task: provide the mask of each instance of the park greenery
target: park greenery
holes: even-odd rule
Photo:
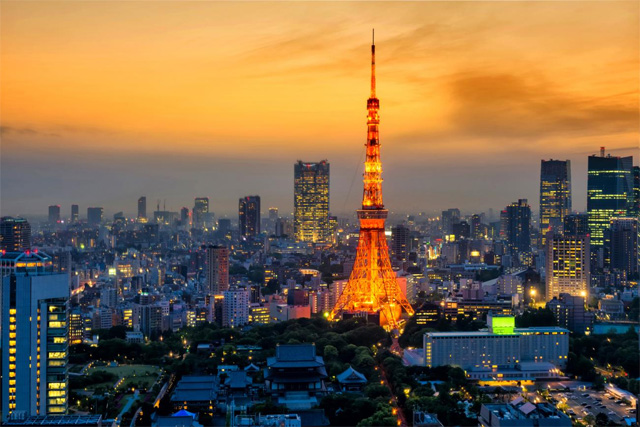
[[[174,332],[166,332],[145,343],[130,343],[125,340],[126,330],[120,326],[99,332],[100,340],[96,346],[78,345],[70,347],[70,362],[80,365],[93,364],[85,376],[72,376],[70,385],[79,408],[113,416],[118,414],[131,397],[131,388],[146,392],[139,404],[126,412],[125,418],[133,416],[137,407],[142,407],[138,423],[150,422],[149,416],[154,410],[152,404],[162,383],[155,383],[159,370],[141,371],[119,390],[113,390],[113,383],[127,375],[103,365],[122,367],[134,365],[162,366],[163,382],[171,377],[173,385],[184,375],[216,375],[220,364],[244,367],[252,363],[264,369],[267,357],[274,356],[277,344],[315,343],[317,354],[324,358],[328,377],[326,381],[334,391],[338,390],[336,376],[351,366],[368,378],[368,384],[362,393],[330,393],[319,403],[331,425],[376,426],[397,424],[398,411],[410,422],[415,411],[435,413],[444,425],[476,425],[481,404],[490,401],[489,397],[468,381],[462,369],[448,366],[432,368],[404,366],[400,357],[387,350],[392,344],[391,336],[382,328],[357,318],[331,323],[321,316],[238,329],[223,328],[208,323]],[[638,373],[638,335],[630,332],[622,335],[592,336],[572,335],[566,373],[595,383],[595,387],[604,387],[604,379],[596,371],[596,366],[610,366],[627,374],[610,380],[617,385],[634,393],[638,392]],[[443,319],[429,327],[417,325],[413,318],[408,321],[399,342],[404,347],[422,347],[422,333],[429,331],[454,331],[477,330],[485,324],[463,316],[457,319]],[[515,320],[520,327],[555,324],[546,309],[526,311]],[[273,403],[267,395],[261,394],[262,401],[250,410],[256,413],[281,413],[287,410]],[[167,392],[160,404],[159,414],[170,414],[172,406]],[[256,383],[264,380],[261,370],[255,378]],[[93,396],[80,394],[85,389],[93,392]]]

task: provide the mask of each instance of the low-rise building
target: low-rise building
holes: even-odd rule
[[[475,332],[430,332],[424,334],[423,347],[425,358],[425,366],[430,367],[449,365],[458,366],[466,370],[469,376],[469,371],[499,373],[503,370],[521,369],[524,362],[545,363],[561,368],[566,366],[569,342],[568,330],[556,327],[515,328],[515,319],[511,316],[494,316],[490,314],[487,319],[488,329]],[[557,369],[551,371],[543,367],[542,372],[546,371],[553,377],[560,373]]]
[[[567,427],[572,426],[571,419],[565,414],[552,405],[545,403],[534,404],[526,401],[520,397],[507,404],[483,404],[478,419],[478,426],[483,427]]]

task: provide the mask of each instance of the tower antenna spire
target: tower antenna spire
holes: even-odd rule
[[[372,55],[371,66],[371,98],[375,98],[376,96],[376,89],[375,66],[375,29],[372,29],[372,42],[371,51]]]

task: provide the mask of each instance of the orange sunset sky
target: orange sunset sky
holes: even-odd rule
[[[63,216],[69,215],[70,203],[80,203],[81,215],[87,206],[104,206],[107,214],[122,210],[133,215],[138,197],[146,194],[150,211],[158,198],[166,201],[168,211],[193,206],[193,196],[209,196],[212,210],[221,215],[235,215],[238,197],[259,193],[264,208],[277,205],[284,215],[293,210],[293,162],[327,159],[331,164],[331,209],[335,214],[352,213],[361,200],[371,28],[376,28],[378,96],[381,102],[381,133],[385,204],[394,212],[435,211],[457,206],[468,213],[499,209],[519,198],[527,198],[537,211],[540,159],[572,159],[574,210],[586,207],[586,158],[604,145],[614,155],[632,155],[638,165],[639,119],[639,1],[299,2],[2,1],[0,5],[1,69],[1,215],[45,214],[48,205],[61,204]]]

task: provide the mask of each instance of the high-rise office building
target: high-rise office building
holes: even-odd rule
[[[531,245],[530,232],[531,209],[527,202],[527,199],[519,199],[518,201],[511,204],[505,208],[506,214],[506,238],[512,255],[519,255],[530,252]]]
[[[88,224],[93,225],[99,225],[103,220],[103,208],[101,207],[88,207],[87,210],[87,216]]]
[[[640,250],[639,246],[640,242],[638,219],[637,217],[619,217],[611,219],[609,247],[611,260],[610,265],[612,269],[626,272],[627,277],[634,276],[639,273],[639,254]]]
[[[393,227],[392,226],[391,247],[391,253],[393,261],[400,262],[407,262],[409,254],[411,250],[411,234],[409,229],[403,225],[398,225]]]
[[[260,197],[256,195],[257,196],[247,196],[239,199],[239,226],[240,234],[244,237],[254,237],[260,233]]]
[[[459,209],[455,208],[451,208],[442,212],[441,220],[441,224],[444,234],[451,234],[452,230],[453,224],[459,223],[461,214]]]
[[[22,218],[7,217],[3,217],[0,221],[0,249],[7,252],[19,252],[31,250],[31,227],[28,221]]]
[[[563,224],[564,217],[571,212],[571,175],[570,160],[541,160],[540,188],[540,229],[543,237],[550,227],[558,232]]]
[[[631,207],[629,210],[628,215],[631,217],[635,217],[640,218],[640,166],[633,166],[633,202]]]
[[[232,288],[223,292],[222,327],[232,327],[230,328],[245,326],[249,321],[249,291],[244,288]]]
[[[146,220],[147,218],[147,203],[146,196],[141,196],[138,200],[138,212],[137,216],[138,220]]]
[[[633,184],[632,157],[613,157],[609,155],[605,156],[604,146],[602,148],[599,156],[593,155],[588,157],[587,208],[589,219],[589,231],[591,239],[591,248],[594,258],[602,255],[598,252],[604,252],[605,240],[605,231],[609,228],[611,218],[627,216],[628,210],[631,206],[633,201]],[[608,257],[604,253],[603,263],[608,265]]]
[[[563,234],[566,236],[584,236],[589,233],[588,222],[588,214],[569,214],[564,217]]]
[[[58,223],[61,219],[60,214],[60,205],[52,205],[48,207],[48,222],[52,224]]]
[[[195,199],[192,217],[192,228],[204,228],[205,220],[205,216],[209,211],[209,197],[199,197]]]
[[[210,294],[221,294],[229,288],[229,249],[224,246],[206,246],[206,253],[205,263],[206,267],[206,276],[207,292]]]
[[[71,207],[71,218],[70,218],[72,223],[75,223],[79,221],[79,206],[76,204],[72,204]]]
[[[183,226],[185,225],[189,225],[189,209],[186,207],[182,207],[180,213],[180,221]]]
[[[279,217],[279,211],[277,207],[273,207],[269,208],[269,220],[270,220],[275,222]]]
[[[486,232],[486,228],[483,223],[484,214],[473,214],[471,218],[470,229],[471,234],[471,238],[477,240],[484,239]]]
[[[548,301],[564,293],[585,298],[588,296],[590,284],[590,245],[588,236],[565,236],[549,232],[547,236],[546,249],[546,300]]]
[[[330,164],[324,160],[320,162],[313,163],[298,161],[294,166],[294,233],[297,241],[325,243],[329,241],[330,233],[328,221],[329,209]]]
[[[69,295],[69,278],[67,274],[54,274],[49,271],[32,272],[28,275],[20,271],[2,278],[2,414],[5,422],[13,413],[21,412],[29,416],[66,414],[68,405],[68,378],[67,365],[68,349],[67,306]]]

